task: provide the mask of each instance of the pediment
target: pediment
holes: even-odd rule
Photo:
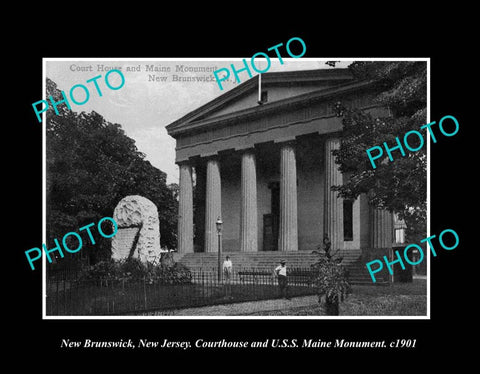
[[[193,123],[205,121],[210,122],[218,117],[219,119],[252,110],[261,106],[265,107],[311,93],[329,89],[354,81],[348,69],[318,69],[312,70],[283,72],[265,73],[252,78],[184,116],[166,127],[169,134],[175,137],[184,128],[190,127]],[[259,104],[259,91],[265,91],[268,99],[263,104]],[[259,90],[259,83],[262,89]]]

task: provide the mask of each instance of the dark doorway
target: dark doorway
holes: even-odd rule
[[[351,200],[343,200],[343,219],[344,237],[344,241],[353,241],[353,201]]]
[[[274,251],[278,250],[279,221],[280,205],[280,189],[279,182],[271,182],[268,186],[271,192],[271,214],[264,214],[263,219],[263,251]]]

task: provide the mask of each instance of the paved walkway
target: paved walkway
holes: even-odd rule
[[[267,300],[247,302],[227,304],[193,308],[189,308],[164,311],[155,311],[142,314],[152,316],[158,315],[181,316],[224,316],[247,315],[262,312],[300,308],[309,306],[318,305],[318,296],[313,295],[311,296],[307,296],[295,297],[289,300],[283,299]]]
[[[413,277],[412,275],[413,279],[422,279],[426,280],[427,279],[427,275],[413,275]]]

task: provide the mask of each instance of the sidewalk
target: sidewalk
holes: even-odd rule
[[[426,280],[428,278],[427,275],[413,275],[412,278],[415,279],[422,279]]]
[[[313,295],[309,296],[294,297],[290,300],[282,299],[266,300],[227,304],[208,306],[204,307],[157,311],[143,313],[140,315],[151,316],[161,315],[176,316],[230,316],[247,315],[264,312],[279,310],[285,311],[286,310],[306,307],[311,306],[318,306],[318,296]]]

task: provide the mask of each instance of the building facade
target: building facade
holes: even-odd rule
[[[167,126],[168,134],[176,139],[176,161],[179,166],[179,188],[178,252],[182,253],[197,252],[216,252],[218,248],[216,221],[219,216],[223,222],[223,251],[228,252],[291,251],[311,251],[321,244],[325,233],[330,239],[333,251],[357,251],[364,248],[385,248],[391,246],[394,236],[394,221],[391,213],[370,207],[365,195],[353,201],[341,199],[331,187],[342,183],[343,177],[331,151],[340,148],[342,121],[336,114],[335,105],[340,100],[346,107],[359,108],[379,114],[384,110],[372,101],[376,89],[373,82],[354,80],[347,69],[322,69],[301,71],[266,73],[246,81]]]

